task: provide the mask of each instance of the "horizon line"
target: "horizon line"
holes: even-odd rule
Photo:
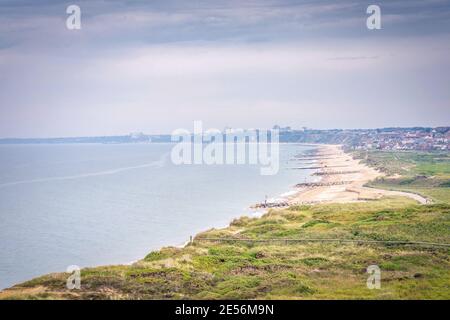
[[[134,134],[150,137],[153,136],[170,136],[172,133],[152,133],[148,134],[140,131],[136,131],[134,132],[130,132],[126,134],[94,135],[67,136],[41,137],[0,137],[0,141],[11,140],[44,140],[67,139],[76,139],[99,138],[124,137],[132,136]],[[450,125],[441,126],[405,126],[407,127],[399,126],[394,126],[371,128],[331,128],[321,129],[305,127],[298,128],[294,128],[290,126],[284,126],[286,127],[279,126],[282,129],[290,128],[289,131],[350,131],[373,130],[400,129],[429,129],[446,128],[450,128]],[[272,129],[251,128],[257,130],[270,130]],[[232,129],[243,129],[241,128],[225,127]],[[222,133],[225,130],[221,130]],[[279,125],[275,125],[273,127],[277,126]]]

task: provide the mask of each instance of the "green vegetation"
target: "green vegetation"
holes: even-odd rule
[[[358,151],[353,154],[358,158],[363,159],[364,162],[386,173],[389,176],[372,181],[368,186],[390,190],[405,191],[420,194],[437,202],[450,203],[450,154],[439,152],[424,152],[410,151],[404,152],[382,151]]]
[[[370,152],[366,159],[365,154],[358,154],[367,162],[388,173],[389,177],[372,182],[371,186],[417,192],[432,198],[433,204],[421,205],[406,197],[386,197],[375,201],[341,204],[304,205],[270,211],[261,218],[242,217],[233,221],[227,229],[213,229],[198,235],[193,242],[184,248],[169,247],[150,253],[142,260],[130,266],[110,266],[82,269],[81,290],[66,290],[66,280],[69,275],[64,273],[46,275],[21,284],[0,293],[0,299],[450,299],[450,247],[415,245],[398,245],[386,243],[289,242],[285,239],[352,239],[363,240],[450,243],[449,158],[447,154],[429,153],[416,153]],[[381,289],[369,290],[366,285],[368,266],[376,264],[381,268]],[[204,239],[222,238],[233,241],[213,241]]]
[[[1,298],[58,299],[230,299],[422,299],[450,299],[450,248],[409,245],[337,243],[298,243],[237,241],[227,242],[202,241],[201,238],[266,239],[343,238],[348,239],[422,241],[445,243],[450,243],[450,204],[417,205],[413,200],[397,197],[364,203],[299,206],[283,210],[274,210],[258,219],[245,217],[236,220],[226,229],[207,231],[197,236],[193,243],[184,248],[167,248],[151,253],[144,259],[131,266],[111,266],[82,269],[82,290],[65,290],[67,274],[63,273],[47,275],[19,285],[1,294]],[[366,287],[367,274],[365,269],[372,264],[378,264],[382,271],[381,290],[371,290]]]

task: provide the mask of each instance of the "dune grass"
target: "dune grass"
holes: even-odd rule
[[[417,205],[414,201],[404,198],[396,197],[363,203],[298,206],[283,210],[272,210],[261,218],[244,217],[233,221],[228,228],[218,230],[213,229],[198,235],[193,243],[184,248],[169,247],[150,253],[142,260],[130,266],[110,266],[82,269],[82,290],[67,290],[65,286],[68,274],[64,273],[46,275],[18,285],[0,294],[2,299],[339,299],[450,299],[450,248],[443,248],[407,245],[403,246],[375,244],[305,243],[291,243],[213,242],[199,240],[207,237],[267,239],[303,238],[332,238],[422,241],[450,243],[450,204]],[[375,264],[381,268],[381,289],[368,290],[366,267]]]
[[[370,152],[355,154],[370,164],[392,176],[369,183],[371,186],[419,193],[433,199],[433,204],[421,205],[410,199],[402,197],[387,197],[374,201],[343,204],[327,204],[295,206],[285,209],[272,210],[260,218],[243,217],[235,220],[226,229],[212,229],[197,235],[194,242],[183,248],[168,247],[150,253],[143,259],[130,266],[119,265],[82,269],[81,290],[66,290],[67,273],[49,274],[18,285],[0,293],[0,299],[450,299],[450,247],[407,245],[395,245],[384,243],[284,242],[284,239],[352,239],[363,240],[450,243],[450,220],[449,155],[440,153],[394,152]],[[368,276],[366,270],[369,265],[378,265],[381,270],[381,289],[368,289],[366,283]],[[205,238],[241,239],[246,241],[204,241]],[[263,240],[267,242],[248,241],[248,239]]]

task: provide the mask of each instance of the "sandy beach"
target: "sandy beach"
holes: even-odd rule
[[[416,194],[404,192],[390,191],[366,187],[363,186],[368,182],[384,175],[384,174],[374,169],[367,166],[343,151],[340,145],[322,145],[314,158],[320,168],[316,175],[321,177],[320,182],[303,185],[299,183],[298,188],[299,191],[288,197],[287,201],[289,205],[321,203],[331,202],[340,203],[374,200],[381,198],[383,196],[405,196],[413,199],[423,204],[429,201],[425,198]]]

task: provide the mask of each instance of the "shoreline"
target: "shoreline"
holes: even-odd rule
[[[367,187],[363,185],[372,180],[385,175],[374,169],[367,166],[343,151],[341,145],[315,144],[301,144],[319,147],[315,151],[313,155],[305,155],[305,157],[313,157],[318,159],[313,160],[315,166],[320,167],[309,177],[317,176],[314,182],[308,183],[312,186],[301,187],[295,186],[278,197],[273,199],[275,204],[281,199],[286,205],[281,206],[255,207],[255,203],[246,209],[252,210],[255,214],[251,214],[250,218],[259,218],[273,209],[281,209],[285,207],[297,205],[311,205],[323,203],[341,203],[358,202],[376,200],[384,196],[394,195],[395,196],[405,196],[413,199],[423,204],[428,203],[428,199],[416,194],[398,191],[392,191]],[[168,245],[154,250],[160,250],[165,247],[184,248],[192,242],[189,240],[182,244],[174,245]],[[124,263],[119,263],[116,265],[131,266],[140,262],[144,257]],[[232,222],[231,220],[228,224],[220,227],[212,227],[208,230],[217,230],[228,228]],[[21,282],[7,288],[0,289],[0,293],[23,283]],[[197,236],[206,231],[201,231],[191,237],[193,242]],[[94,268],[99,266],[90,266],[86,268]],[[248,216],[244,214],[236,218]]]
[[[278,206],[272,207],[261,207],[256,204],[252,204],[246,207],[247,213],[236,217],[225,225],[216,227],[212,227],[207,230],[215,229],[218,230],[228,228],[234,219],[238,219],[246,216],[252,218],[260,218],[264,215],[268,213],[270,209],[275,208],[279,208]],[[299,190],[295,186],[291,186],[289,190],[284,192],[278,196],[267,200],[273,200],[267,203],[276,204],[289,200],[290,196],[299,194],[303,190]],[[312,146],[317,147],[313,155],[317,155],[321,148],[326,145],[321,144],[307,143],[293,143],[298,145],[307,146]],[[184,248],[191,243],[190,239],[182,244],[176,245],[168,246],[166,247]],[[205,231],[201,231],[191,236],[193,242],[197,235],[202,233]],[[143,259],[138,259],[125,265],[131,265]],[[309,177],[310,179],[314,176],[310,173]],[[323,178],[319,177],[318,182]],[[292,143],[282,143],[285,144],[294,144]],[[318,172],[319,170],[314,171]]]
[[[310,184],[289,198],[287,203],[291,206],[296,205],[326,203],[346,203],[376,200],[384,196],[404,196],[412,199],[422,204],[430,203],[429,199],[417,194],[406,192],[380,189],[364,186],[369,182],[378,178],[387,176],[385,174],[364,164],[358,159],[354,159],[352,155],[344,152],[341,145],[322,145],[319,149],[317,158],[320,169],[314,174],[320,177],[319,182]]]

